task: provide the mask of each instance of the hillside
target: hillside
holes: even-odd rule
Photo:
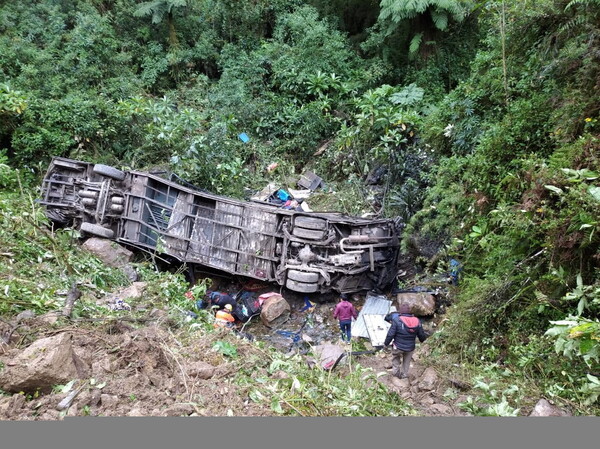
[[[91,363],[84,392],[120,396],[115,406],[96,413],[163,412],[141,389],[158,387],[134,376],[152,366],[163,379],[173,379],[168,391],[175,404],[194,402],[190,413],[372,415],[436,414],[427,406],[415,391],[408,398],[375,382],[387,359],[371,357],[331,374],[307,369],[301,357],[288,357],[273,348],[214,334],[208,316],[192,329],[176,307],[186,306],[184,294],[189,286],[181,272],[171,272],[150,258],[136,260],[142,281],[148,283],[143,309],[131,314],[110,312],[95,303],[129,284],[128,277],[80,249],[77,231],[52,227],[37,204],[41,177],[53,155],[87,160],[126,169],[169,170],[207,191],[242,198],[272,182],[287,188],[307,169],[322,176],[328,188],[311,201],[312,208],[375,217],[395,217],[403,223],[402,255],[397,288],[419,285],[449,272],[451,259],[461,261],[460,282],[451,288],[451,303],[418,361],[419,371],[431,366],[442,378],[433,403],[449,406],[458,413],[485,415],[529,414],[538,399],[545,398],[576,415],[597,415],[600,395],[600,248],[599,40],[600,4],[597,0],[489,1],[246,1],[27,0],[3,3],[0,9],[0,309],[5,362],[41,337],[70,335],[83,360],[101,354],[130,385],[121,388]],[[13,420],[41,417],[65,391],[57,386],[52,393],[24,392],[25,401],[3,394],[0,403],[13,411]],[[228,386],[206,382],[200,394],[191,390],[187,365],[203,361],[214,365]],[[70,314],[51,326],[39,317],[62,310],[73,284],[83,293]],[[194,394],[231,396],[231,407],[213,408],[212,401],[191,400]],[[154,308],[170,317],[157,326],[145,321]],[[131,355],[147,349],[151,355],[142,368]],[[36,315],[18,322],[17,316],[28,309]],[[91,401],[76,413],[93,413]],[[272,379],[279,370],[291,377]]]

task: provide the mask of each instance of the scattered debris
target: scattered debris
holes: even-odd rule
[[[367,338],[371,339],[372,334],[377,343],[381,340],[381,334],[384,340],[387,333],[387,329],[385,329],[385,333],[376,326],[387,327],[379,322],[384,320],[382,318],[392,310],[392,301],[388,300],[386,296],[382,295],[377,295],[369,292],[356,320],[352,325],[351,332],[353,336]],[[370,334],[365,318],[366,314],[370,316],[369,321],[371,328],[371,334]],[[380,346],[374,342],[371,341],[372,346]],[[381,320],[373,317],[380,316]],[[388,328],[390,324],[386,323]]]
[[[317,175],[310,171],[306,171],[301,177],[298,181],[297,184],[302,187],[311,191],[314,191],[321,187],[325,185],[321,177],[317,176]]]
[[[111,310],[115,311],[124,310],[131,310],[131,306],[123,301],[122,299],[118,298],[113,302],[115,303],[108,304],[108,308]]]
[[[66,397],[57,404],[56,409],[60,411],[67,409],[72,405],[73,401],[75,398],[83,389],[87,384],[87,382],[84,382],[80,387],[76,389],[71,391]]]
[[[315,355],[319,357],[319,361],[320,365],[323,369],[328,370],[332,369],[340,357],[344,354],[345,350],[339,345],[328,343],[321,345],[313,346],[313,351]]]

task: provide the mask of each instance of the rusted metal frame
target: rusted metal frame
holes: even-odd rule
[[[149,204],[147,203],[149,202],[146,202],[144,203],[148,210],[152,219],[152,220],[156,226],[157,229],[162,233],[164,232],[154,217],[154,216],[151,209]]]
[[[165,231],[160,230],[160,228],[156,228],[140,219],[135,218],[126,218],[120,217],[124,221],[139,223],[148,227],[159,234],[169,237],[168,235],[165,235]],[[253,257],[253,253],[249,253],[225,247],[215,245],[208,241],[205,242],[210,247],[222,250],[250,255]],[[277,261],[279,258],[274,258],[263,256],[254,256],[255,257],[271,262]],[[178,237],[178,239],[184,240],[191,243],[194,241],[188,237]],[[268,234],[264,234],[270,236],[268,237],[272,237],[275,235]]]

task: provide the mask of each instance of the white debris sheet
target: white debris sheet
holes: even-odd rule
[[[387,299],[387,297],[383,295],[374,295],[369,293],[366,298],[365,302],[357,318],[352,325],[351,332],[353,336],[357,336],[365,338],[370,338],[369,332],[364,317],[367,315],[380,315],[383,322],[383,317],[391,311],[391,307],[392,301]],[[387,334],[387,328],[385,332]]]
[[[371,343],[375,347],[379,346],[383,346],[386,336],[391,324],[384,320],[384,315],[364,315],[364,319]]]

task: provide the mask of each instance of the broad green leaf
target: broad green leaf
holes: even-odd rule
[[[554,192],[560,195],[561,194],[565,193],[564,192],[563,190],[555,186],[551,185],[545,185],[544,187],[549,190]]]
[[[600,202],[600,187],[592,186],[588,188],[588,191],[596,201]]]

